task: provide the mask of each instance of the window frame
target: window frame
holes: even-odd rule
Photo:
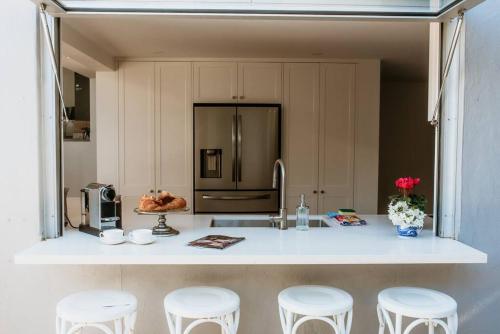
[[[462,32],[457,54],[453,60],[459,64],[452,66],[444,97],[441,109],[444,126],[437,130],[436,154],[438,165],[434,176],[437,180],[433,198],[435,205],[433,221],[435,234],[441,237],[456,238],[458,234],[460,225],[461,155],[462,122],[464,93],[464,65],[465,33]],[[42,116],[41,127],[41,157],[40,162],[41,184],[42,220],[41,232],[42,238],[56,238],[63,235],[64,209],[64,193],[62,175],[64,175],[62,135],[61,108],[55,83],[48,56],[48,51],[45,44],[40,41],[40,108]],[[442,24],[438,48],[430,48],[439,54],[428,56],[443,60],[442,56],[447,50],[452,34],[444,34],[442,30],[451,29],[454,25],[452,20]],[[59,31],[60,19],[56,16],[48,15],[56,54],[60,59],[60,36]],[[431,107],[432,96],[437,96],[431,89],[439,89],[439,85],[435,81],[440,79],[441,67],[438,61],[437,66],[430,66],[430,79],[434,81],[429,87],[429,107]],[[445,170],[442,166],[456,166]],[[431,38],[431,42],[436,43],[436,39]],[[59,69],[62,70],[58,59]],[[455,132],[448,131],[453,128]]]
[[[441,114],[439,144],[439,169],[437,189],[438,194],[437,199],[436,220],[437,235],[441,237],[457,239],[460,230],[461,216],[462,166],[463,122],[465,95],[465,55],[466,39],[465,32],[467,21],[465,17],[462,30],[446,84],[441,105]],[[453,19],[442,24],[442,42],[441,47],[443,54],[448,51],[457,19]]]
[[[50,52],[44,36],[44,30],[40,28],[41,24],[40,16],[37,14],[38,32],[38,45],[39,57],[38,61],[39,71],[39,107],[41,116],[40,125],[40,183],[41,221],[40,232],[42,240],[56,238],[62,236],[64,216],[63,184],[62,180],[63,170],[63,161],[61,123],[61,106],[50,58]],[[48,28],[52,36],[53,46],[57,57],[56,62],[60,65],[60,19],[47,14]]]
[[[172,5],[155,8],[151,6],[141,6],[125,8],[116,8],[102,6],[98,7],[72,8],[64,6],[63,0],[31,0],[37,4],[44,3],[48,6],[48,11],[56,15],[122,14],[131,15],[135,14],[148,15],[174,15],[221,16],[278,17],[286,17],[339,19],[362,20],[370,19],[381,20],[407,19],[412,20],[445,21],[458,15],[461,10],[469,10],[485,0],[454,0],[436,12],[416,11],[379,11],[336,9],[324,10],[325,6],[318,6],[318,8],[290,10],[291,4],[277,0],[273,3],[266,4],[257,2],[244,2],[239,3],[228,1],[206,2],[202,5],[200,1],[194,1],[190,4],[182,5],[174,5],[175,1],[164,1]],[[439,0],[428,0],[433,3]],[[247,4],[255,4],[253,8]]]

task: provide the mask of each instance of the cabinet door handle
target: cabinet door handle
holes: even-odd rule
[[[245,96],[240,96],[239,98],[241,99],[245,99]]]
[[[154,193],[154,190],[152,189],[151,188],[149,192],[151,193]]]
[[[242,182],[242,125],[242,117],[241,115],[237,115],[237,172],[238,182]]]
[[[232,182],[236,182],[236,178],[237,158],[236,156],[237,152],[237,146],[236,148],[237,142],[236,144],[237,138],[237,116],[233,114],[232,125],[232,144],[231,148],[232,152],[231,151],[232,159]]]
[[[232,96],[233,101],[234,100],[237,99],[237,96]]]
[[[313,194],[317,194],[319,192],[317,190],[313,190]]]
[[[321,190],[320,193],[323,194],[326,192],[323,190]]]
[[[163,191],[160,189],[158,189],[157,192],[160,193]]]

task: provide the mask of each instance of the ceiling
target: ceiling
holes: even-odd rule
[[[252,19],[181,17],[125,15],[116,16],[108,15],[96,16],[72,16],[63,18],[63,22],[112,56],[119,57],[201,57],[282,58],[380,58],[382,62],[382,75],[384,79],[399,80],[425,80],[427,76],[428,58],[428,23],[420,22],[368,22],[268,19]]]

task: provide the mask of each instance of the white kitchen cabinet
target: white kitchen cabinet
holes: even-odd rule
[[[287,170],[287,207],[293,210],[301,193],[305,194],[312,214],[322,214],[328,211],[346,207],[350,208],[354,206],[354,165],[356,90],[356,64],[334,64],[296,63],[294,64],[285,64],[284,71],[284,147],[284,154]]]
[[[320,85],[321,89],[320,96],[319,149],[319,178],[318,182],[319,194],[318,211],[322,213],[339,208],[352,208],[354,204],[354,152],[355,138],[354,134],[355,128],[355,74],[356,64],[322,64],[320,74]]]
[[[119,113],[118,117],[119,125],[119,191],[124,196],[141,194],[155,189],[155,69],[154,62],[122,62],[119,69]],[[105,131],[104,128],[98,131]]]
[[[238,63],[238,101],[241,103],[281,103],[282,99],[282,63],[261,63],[256,62],[252,63]]]
[[[194,102],[213,103],[236,102],[238,97],[238,79],[238,66],[236,62],[197,62],[193,64],[194,78]]]
[[[164,62],[156,64],[156,84],[155,89],[156,105],[156,126],[155,130],[156,150],[156,191],[166,190],[184,197],[191,203],[192,183],[192,106],[191,64],[187,62]]]
[[[197,62],[193,64],[194,76],[194,102],[205,103],[275,103],[282,103],[282,63],[276,63],[255,62],[249,63],[222,62]]]
[[[123,196],[135,198],[146,193],[154,193],[160,190],[166,190],[190,199],[192,187],[192,155],[191,62],[124,62],[120,64],[119,75],[119,168],[120,192]]]
[[[313,63],[293,63],[284,65],[284,108],[283,119],[284,123],[283,136],[284,147],[283,152],[287,174],[287,207],[291,210],[296,207],[300,194],[305,194],[312,215],[317,213],[318,168],[319,134],[318,130],[320,106],[319,64]]]

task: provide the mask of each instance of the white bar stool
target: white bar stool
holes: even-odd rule
[[[456,334],[458,329],[457,303],[453,298],[441,292],[433,290],[413,287],[396,287],[382,290],[378,296],[378,301],[377,310],[379,321],[379,334],[384,334],[386,324],[391,334],[409,334],[413,329],[419,325],[424,324],[428,327],[428,334],[434,334],[436,326],[441,326],[444,330],[446,334]],[[403,316],[415,319],[403,331],[402,326],[402,320]],[[395,314],[395,324],[393,324],[389,311]],[[441,320],[446,318],[448,321]]]
[[[86,327],[91,327],[96,328],[107,334],[129,334],[133,333],[135,324],[137,307],[137,299],[131,294],[126,292],[111,290],[91,290],[70,295],[64,298],[57,304],[56,313],[56,334],[66,334],[81,333],[82,329]],[[112,322],[114,326],[114,331],[103,323]]]
[[[240,310],[239,311],[240,301],[239,296],[234,292],[225,288],[200,286],[201,287],[191,287],[179,289],[172,292],[167,295],[164,300],[164,306],[169,330],[171,334],[186,334],[190,333],[192,329],[201,324],[206,323],[214,323],[220,325],[223,334],[236,334],[238,330]],[[183,332],[182,330],[182,322],[183,318],[196,319],[189,324]]]
[[[349,334],[351,329],[353,313],[353,299],[350,294],[342,290],[336,288],[323,286],[296,286],[285,289],[278,295],[279,309],[279,313],[282,327],[284,334],[295,334],[300,326],[307,321],[312,320],[320,320],[325,322],[331,326],[335,334]]]

